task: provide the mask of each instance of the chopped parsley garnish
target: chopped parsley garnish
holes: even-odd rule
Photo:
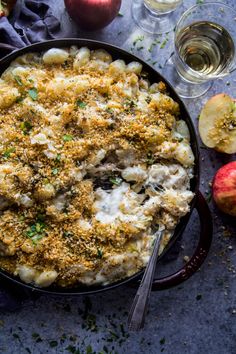
[[[155,46],[160,43],[160,40],[156,39],[158,40],[153,41],[148,49],[149,52],[152,52]]]
[[[38,333],[32,333],[32,338],[35,339],[36,343],[42,342],[42,339]]]
[[[82,108],[82,109],[86,107],[88,105],[86,103],[78,99],[76,102],[76,105],[81,108]]]
[[[20,128],[23,132],[25,135],[29,133],[33,126],[32,125],[29,121],[24,121],[26,122],[22,122],[20,125]]]
[[[93,350],[91,346],[92,345],[88,345],[86,349],[86,354],[93,354]]]
[[[59,154],[57,154],[56,159],[57,162],[60,162],[61,160],[61,155]]]
[[[161,49],[163,49],[167,43],[168,42],[168,38],[167,38],[161,43],[160,48]]]
[[[38,99],[38,92],[36,88],[35,87],[30,89],[29,89],[28,93],[32,100],[35,101]]]
[[[18,98],[17,96],[16,103],[20,103],[24,100],[24,96],[19,96]]]
[[[63,141],[68,142],[73,140],[73,136],[69,134],[67,134],[63,136]]]
[[[14,147],[10,147],[12,148],[8,148],[3,154],[3,157],[6,159],[10,157],[11,153],[15,152],[15,148]]]
[[[15,80],[19,86],[23,86],[23,84],[21,78],[17,75],[15,76],[14,77]]]
[[[110,177],[109,180],[110,182],[118,186],[122,183],[122,178],[118,177]]]
[[[124,15],[123,14],[119,12],[117,16],[119,17],[123,17]]]
[[[149,52],[152,52],[154,47],[158,44],[157,43],[153,42],[148,49]]]
[[[37,219],[35,223],[31,225],[27,231],[26,232],[26,236],[31,239],[34,244],[38,244],[36,243],[43,238],[46,234],[45,230],[46,226],[45,222],[44,221],[44,216],[40,215]]]
[[[57,168],[53,168],[52,170],[52,174],[55,175],[57,175],[59,171],[59,169]]]
[[[124,105],[126,109],[129,108],[135,108],[133,107],[137,106],[135,102],[133,100],[127,99],[124,103]]]
[[[63,234],[63,238],[66,238],[74,236],[73,235],[73,233],[69,231],[64,231]]]
[[[107,108],[104,110],[108,113],[112,114],[113,112],[114,111],[110,108]]]
[[[163,345],[165,344],[165,337],[164,337],[160,339],[160,344]]]
[[[154,163],[155,159],[152,153],[153,152],[149,152],[147,155],[147,157],[146,161],[148,165],[152,165]]]
[[[70,67],[70,63],[67,61],[65,61],[61,66],[65,69],[69,68]]]
[[[53,348],[57,346],[58,346],[58,342],[54,340],[53,340],[49,342],[50,347]]]
[[[133,42],[133,46],[135,46],[139,41],[143,41],[144,40],[144,36],[142,35],[143,36],[138,36]]]
[[[98,259],[99,257],[100,259],[103,257],[103,253],[102,250],[98,249],[97,252]]]
[[[78,349],[75,348],[77,347],[70,345],[64,349],[68,350],[67,351],[73,354],[80,354],[80,350]]]

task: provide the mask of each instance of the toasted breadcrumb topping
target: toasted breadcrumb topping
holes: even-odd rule
[[[160,253],[164,249],[181,217],[187,213],[193,194],[190,190],[190,181],[194,159],[190,145],[187,125],[181,118],[178,104],[167,94],[164,82],[151,84],[142,77],[141,64],[134,62],[127,65],[121,60],[112,61],[111,55],[103,50],[91,51],[87,48],[70,47],[65,49],[53,48],[42,54],[30,53],[16,59],[1,76],[0,87],[0,267],[27,282],[43,287],[54,283],[60,286],[73,286],[83,283],[89,285],[99,283],[106,284],[134,274],[147,264],[157,230],[164,232]]]

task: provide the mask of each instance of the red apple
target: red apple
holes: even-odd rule
[[[236,161],[227,164],[220,168],[217,172],[214,178],[213,183],[212,189],[213,193],[213,198],[218,207],[224,212],[229,215],[236,216]]]
[[[64,0],[66,8],[71,18],[81,27],[88,30],[97,30],[103,28],[109,24],[118,14],[121,4],[121,0]]]

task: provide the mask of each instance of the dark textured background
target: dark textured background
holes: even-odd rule
[[[33,299],[24,300],[20,311],[0,314],[0,352],[12,354],[31,353],[80,353],[116,353],[131,353],[202,354],[236,354],[236,251],[235,219],[221,215],[210,202],[214,223],[214,237],[210,254],[201,269],[190,279],[179,287],[161,292],[152,293],[145,328],[141,333],[128,333],[126,326],[127,314],[135,292],[134,288],[127,286],[100,295],[76,298],[41,297]],[[162,67],[173,50],[173,32],[168,34],[169,41],[162,50],[158,44],[151,53],[147,50],[155,38],[142,32],[133,23],[130,12],[131,0],[123,0],[121,11],[124,17],[118,17],[104,30],[93,33],[79,31],[68,17],[64,9],[63,0],[52,0],[55,10],[55,15],[60,18],[64,36],[92,38],[115,44],[127,50],[131,50],[137,55],[147,60],[156,61],[155,68],[165,75],[165,71]],[[197,215],[194,211],[181,243],[181,250],[176,261],[165,261],[158,269],[158,274],[167,274],[183,265],[185,256],[190,256],[197,243],[199,231],[199,224]],[[200,141],[201,163],[201,190],[207,196],[210,189],[209,183],[218,167],[230,161],[235,160],[235,156],[227,156],[204,148]],[[216,93],[227,92],[236,98],[236,72],[229,77],[215,81],[210,91],[198,99],[184,101],[195,124],[201,108],[208,98]],[[134,47],[132,42],[141,34],[146,38]],[[196,3],[196,0],[185,0],[183,10]],[[223,1],[236,9],[235,0]],[[161,41],[165,39],[163,34]]]

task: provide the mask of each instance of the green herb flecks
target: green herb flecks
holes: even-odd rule
[[[69,231],[64,231],[62,236],[64,237],[62,238],[68,238],[73,237],[73,233]]]
[[[78,106],[78,107],[83,109],[88,105],[86,103],[78,99],[76,102],[76,106]]]
[[[38,241],[42,239],[46,234],[45,227],[46,229],[46,225],[44,221],[44,216],[40,215],[36,220],[36,222],[30,226],[28,230],[26,232],[26,236],[31,239],[34,244],[36,245]]]
[[[212,199],[212,193],[210,190],[208,193],[207,191],[206,198],[207,203],[210,203]]]
[[[144,36],[142,35],[137,37],[136,38],[133,42],[133,46],[136,46],[137,43],[143,41],[144,40]]]
[[[69,345],[69,346],[65,348],[69,353],[76,354],[81,354],[80,350],[79,349],[79,348],[74,347],[76,346]]]
[[[67,134],[63,136],[63,141],[68,142],[73,140],[73,136],[69,134]]]
[[[146,161],[148,165],[152,165],[154,163],[155,159],[152,153],[153,152],[148,152],[147,155]]]
[[[103,253],[101,249],[98,249],[97,251],[97,255],[100,260],[103,256]]]
[[[137,105],[134,101],[130,99],[126,99],[124,103],[124,106],[126,110],[128,109],[135,108]]]
[[[61,154],[57,154],[56,159],[55,159],[58,164],[61,162]]]
[[[25,121],[20,124],[20,129],[23,131],[24,135],[30,134],[29,133],[33,126],[32,125],[29,121]]]
[[[162,42],[158,39],[157,39],[153,41],[148,49],[149,52],[151,53],[153,50],[155,46],[158,46],[156,45]]]
[[[119,17],[123,17],[124,15],[123,14],[119,12],[117,16]]]
[[[113,109],[108,107],[108,108],[105,109],[106,112],[112,114],[114,113]]]
[[[34,88],[29,89],[28,93],[32,100],[35,101],[38,99],[38,93],[37,88],[34,87]]]
[[[49,342],[49,346],[52,348],[53,348],[58,346],[58,342],[54,340],[53,340]]]
[[[15,74],[14,79],[17,83],[19,86],[23,86],[23,83],[20,77],[21,76],[16,75]]]
[[[93,350],[91,346],[92,345],[88,345],[86,349],[86,354],[93,354]]]
[[[122,182],[122,178],[118,177],[110,177],[109,180],[112,184],[119,186]]]
[[[52,174],[55,175],[57,175],[59,171],[59,169],[57,168],[53,168],[52,170]]]
[[[9,148],[2,154],[3,158],[8,159],[11,155],[11,154],[15,152],[15,148],[14,147],[10,147],[12,148]]]
[[[36,342],[37,343],[42,342],[42,339],[38,333],[32,333],[32,337]]]
[[[169,39],[167,38],[161,43],[160,48],[161,49],[163,49],[166,45]]]
[[[164,337],[160,339],[160,344],[163,345],[165,344],[165,337]]]
[[[65,61],[61,66],[63,67],[61,68],[68,69],[70,67],[70,63],[67,61]]]
[[[16,103],[21,103],[24,99],[26,97],[22,96],[19,96],[18,98],[17,96]]]

